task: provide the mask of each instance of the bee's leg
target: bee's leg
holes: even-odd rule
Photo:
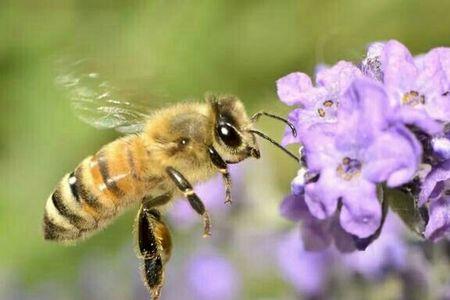
[[[150,196],[148,197],[144,197],[142,201],[144,207],[145,207],[148,209],[154,207],[161,206],[167,204],[172,198],[172,193],[168,193],[155,197]]]
[[[297,132],[295,126],[288,120],[284,118],[274,114],[263,111],[262,111],[255,113],[251,118],[251,120],[254,124],[262,115],[267,116],[271,118],[276,119],[283,122],[290,127],[293,136],[295,137],[297,136]]]
[[[222,159],[218,152],[211,145],[208,149],[209,154],[212,162],[217,168],[222,175],[224,181],[225,189],[225,203],[232,204],[231,187],[232,183],[231,182],[231,177],[229,172],[227,166],[226,162]]]
[[[204,232],[203,236],[206,237],[211,235],[210,231],[211,227],[210,220],[209,216],[202,201],[194,191],[192,185],[188,181],[180,172],[175,169],[171,167],[167,167],[166,170],[167,173],[171,179],[188,200],[191,206],[196,212],[202,216],[203,220],[204,228]]]
[[[152,199],[155,201],[149,201],[142,204],[138,214],[137,225],[137,233],[139,257],[143,260],[143,268],[142,272],[143,278],[151,294],[151,300],[155,300],[159,299],[164,277],[164,266],[170,257],[172,246],[170,233],[166,225],[161,219],[160,212],[155,208],[151,208],[150,203],[160,202],[171,196],[165,195]],[[158,199],[164,197],[165,199]]]

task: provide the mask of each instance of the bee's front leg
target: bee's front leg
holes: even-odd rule
[[[226,163],[215,149],[211,146],[209,146],[208,149],[209,154],[212,162],[217,168],[222,175],[224,181],[225,189],[225,203],[231,204],[232,202],[231,189],[232,182],[231,184],[231,177],[227,167]]]
[[[204,228],[204,232],[203,236],[206,237],[211,235],[210,228],[211,230],[211,225],[209,216],[202,201],[194,191],[192,186],[189,182],[180,172],[175,169],[171,167],[167,167],[166,170],[167,173],[171,179],[188,200],[191,206],[196,212],[202,216],[203,220]]]

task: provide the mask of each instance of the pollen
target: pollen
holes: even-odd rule
[[[406,105],[414,106],[421,105],[425,104],[425,96],[420,94],[419,92],[412,90],[412,91],[405,93],[402,98],[402,103]]]
[[[323,106],[326,107],[332,107],[334,103],[332,100],[327,100],[323,102]]]
[[[326,113],[324,109],[323,108],[319,108],[317,111],[319,116],[323,118],[325,117]]]
[[[342,160],[341,164],[337,167],[336,171],[341,178],[348,181],[357,176],[360,174],[362,165],[360,161],[356,159],[353,159],[348,157],[344,157]]]

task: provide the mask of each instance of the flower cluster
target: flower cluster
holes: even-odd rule
[[[301,147],[302,162],[298,175],[292,182],[292,195],[289,201],[304,201],[311,215],[302,219],[307,224],[319,223],[323,226],[335,222],[354,240],[369,239],[380,232],[386,212],[382,208],[386,191],[395,190],[405,192],[418,209],[410,213],[418,213],[419,206],[428,210],[428,215],[421,220],[427,225],[421,233],[428,239],[437,240],[445,236],[450,230],[450,48],[436,48],[423,55],[413,57],[407,48],[396,40],[371,44],[365,59],[357,65],[342,60],[333,66],[322,68],[316,73],[314,85],[309,75],[298,72],[290,74],[276,81],[280,101],[296,107],[288,117],[299,133],[296,137],[287,129],[283,138],[283,144],[299,143]],[[284,214],[289,216],[289,204],[284,203]]]

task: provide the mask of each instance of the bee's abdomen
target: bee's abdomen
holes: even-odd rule
[[[44,220],[44,235],[45,239],[54,240],[74,240],[79,238],[83,232],[95,230],[98,226],[98,221],[95,215],[86,210],[86,201],[80,197],[86,192],[80,189],[84,188],[83,184],[75,174],[79,175],[78,168],[76,172],[65,175],[47,201],[45,209]]]
[[[105,146],[96,154],[85,159],[72,173],[65,175],[47,201],[44,216],[44,237],[49,240],[64,241],[77,240],[101,228],[132,202],[140,201],[148,187],[140,177],[139,171],[135,166],[142,163],[143,158],[135,154],[140,151],[132,148],[140,145],[129,139],[120,139]]]

